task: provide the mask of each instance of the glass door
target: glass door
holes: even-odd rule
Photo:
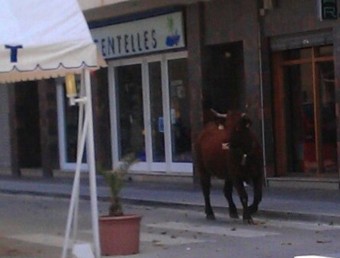
[[[170,107],[171,133],[172,162],[192,162],[191,148],[190,115],[188,107],[188,93],[187,70],[187,64],[186,59],[178,59],[174,60],[169,60],[168,63],[169,85]]]
[[[287,138],[288,143],[287,145],[288,151],[291,155],[288,156],[290,167],[289,171],[302,172],[309,166],[307,164],[310,156],[315,157],[315,148],[309,148],[310,144],[315,145],[314,128],[314,102],[312,86],[313,84],[313,80],[311,76],[308,76],[312,68],[310,64],[303,64],[299,65],[293,65],[284,67],[284,86],[287,92],[286,107],[286,118],[287,134],[289,135]]]
[[[175,53],[177,54],[160,55],[117,61],[110,64],[110,75],[112,87],[110,92],[111,114],[113,163],[117,164],[127,153],[135,153],[139,161],[132,169],[145,172],[151,171],[162,172],[192,172],[190,130],[190,121],[188,103],[187,69],[186,54]]]
[[[335,102],[334,71],[332,52],[332,46],[319,47],[291,50],[277,54],[275,63],[277,67],[281,67],[282,75],[282,80],[278,80],[275,99],[282,102],[276,108],[277,118],[276,122],[277,126],[277,137],[283,138],[276,141],[285,147],[277,146],[278,149],[286,148],[277,156],[277,160],[286,157],[286,162],[277,162],[282,164],[287,163],[287,172],[293,175],[298,174],[323,176],[332,175],[337,175],[337,152]],[[281,78],[280,72],[275,75]],[[278,120],[282,118],[282,123]]]
[[[57,79],[57,94],[58,116],[58,124],[59,146],[59,161],[61,169],[74,172],[76,165],[77,152],[78,136],[79,105],[70,106],[65,91],[65,85],[63,79]],[[88,170],[86,158],[86,145],[84,153],[82,160],[81,169],[84,170]],[[77,86],[79,89],[81,79],[77,78]]]

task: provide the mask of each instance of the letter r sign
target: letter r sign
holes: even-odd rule
[[[320,10],[320,16],[321,20],[333,20],[337,19],[338,14],[337,7],[337,0],[318,0],[321,1]]]

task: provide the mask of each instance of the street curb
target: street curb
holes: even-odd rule
[[[325,214],[310,214],[297,212],[268,210],[262,209],[260,204],[259,210],[254,216],[253,214],[254,219],[258,218],[263,219],[272,219],[289,220],[296,221],[313,222],[327,224],[331,225],[336,224],[340,224],[340,216]],[[123,202],[127,204],[138,205],[145,205],[150,206],[163,207],[168,208],[168,207],[180,209],[184,209],[188,208],[196,210],[202,213],[202,216],[205,216],[204,211],[204,205],[199,204],[177,203],[166,202],[149,200],[143,200],[127,199],[123,198]],[[228,207],[215,206],[214,209],[215,213],[222,213],[229,217],[228,212]],[[242,214],[242,210],[238,208],[239,214]],[[104,201],[109,201],[109,199],[104,199]]]
[[[340,216],[328,214],[315,214],[305,213],[293,211],[282,211],[266,209],[262,209],[260,204],[259,211],[252,217],[263,219],[274,219],[287,220],[309,222],[313,222],[327,224],[331,225],[336,224],[340,224]],[[123,197],[122,198],[123,203],[133,205],[144,205],[149,206],[169,208],[169,207],[179,209],[188,209],[195,210],[202,213],[202,216],[205,216],[204,211],[204,204],[199,204],[174,202],[168,201],[139,199]],[[45,197],[55,198],[70,199],[70,194],[66,193],[50,193],[35,191],[31,191],[8,189],[0,189],[0,193],[18,195],[25,195]],[[228,217],[228,207],[219,206],[215,206],[214,209],[216,213],[220,213],[224,214]],[[109,202],[110,200],[109,196],[98,196],[97,199],[101,202]],[[90,196],[87,194],[80,194],[79,198],[82,200],[90,200]],[[242,210],[239,208],[239,214],[242,214]]]

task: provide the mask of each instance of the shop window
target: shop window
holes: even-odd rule
[[[274,61],[276,68],[274,68],[276,78],[283,78],[278,79],[275,92],[277,100],[281,99],[283,100],[276,108],[277,117],[276,121],[278,133],[276,137],[280,137],[277,142],[280,142],[282,146],[276,146],[279,154],[276,159],[287,159],[277,163],[282,164],[287,163],[287,170],[290,175],[295,173],[309,175],[319,175],[336,174],[337,168],[336,124],[335,103],[334,67],[332,54],[333,50],[332,45],[312,48],[286,51],[276,54],[276,59],[282,61]],[[279,56],[283,58],[277,58]]]
[[[331,46],[324,46],[317,48],[316,51],[317,56],[332,56],[333,54],[333,47]]]
[[[296,60],[308,58],[311,58],[312,54],[312,52],[310,48],[306,48],[308,49],[297,49],[285,51],[282,53],[283,57],[283,59],[287,61],[288,60]]]

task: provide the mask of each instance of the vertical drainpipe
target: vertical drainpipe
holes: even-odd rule
[[[339,58],[340,52],[337,46],[340,44],[339,36],[340,34],[340,26],[334,25],[333,28],[333,47],[334,65],[335,87],[335,106],[336,116],[337,138],[337,156],[338,184],[338,190],[340,190],[340,142],[339,129],[340,125],[339,121],[340,111],[339,97],[340,95],[340,78],[339,80],[340,75],[339,70],[340,72],[340,62]]]
[[[204,81],[204,42],[204,3],[195,3],[186,7],[186,26],[191,29],[187,31],[188,63],[189,84],[190,90],[190,100],[191,112],[190,116],[191,122],[191,133],[193,156],[193,185],[199,187],[200,183],[200,180],[197,169],[197,159],[195,151],[195,141],[199,133],[203,126],[202,97],[202,92]]]
[[[266,150],[265,129],[265,124],[264,119],[265,117],[264,112],[263,79],[262,55],[262,48],[263,26],[263,18],[265,14],[265,10],[262,6],[262,1],[264,0],[259,0],[257,1],[258,29],[258,33],[257,37],[258,43],[258,50],[259,72],[259,78],[260,90],[260,94],[261,122],[262,143],[263,155],[263,160],[264,180],[266,187],[267,185],[267,169]]]

